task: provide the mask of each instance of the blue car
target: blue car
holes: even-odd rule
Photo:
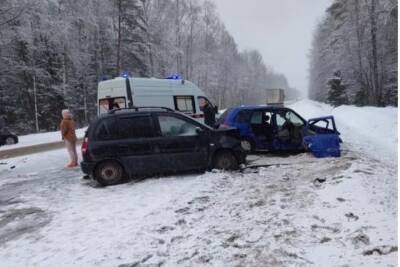
[[[332,116],[311,119],[307,121],[291,109],[283,107],[271,106],[241,106],[228,109],[220,116],[216,126],[219,128],[236,128],[239,130],[242,140],[241,144],[243,149],[249,152],[260,151],[269,151],[274,152],[311,150],[315,156],[321,157],[326,156],[340,156],[339,144],[341,141],[339,137],[339,133],[336,128],[335,122]]]

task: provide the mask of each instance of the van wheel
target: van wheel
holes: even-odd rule
[[[239,167],[238,161],[232,152],[226,151],[222,151],[224,152],[220,152],[215,156],[214,163],[214,168],[224,170],[237,170]]]
[[[96,168],[94,173],[94,177],[102,186],[114,185],[122,182],[124,174],[124,172],[122,166],[118,163],[114,161],[104,161],[99,164]]]
[[[11,145],[16,143],[16,140],[12,137],[7,137],[5,140],[5,144],[7,145]]]
[[[255,148],[254,144],[251,140],[247,139],[243,139],[242,141],[241,139],[241,146],[244,151],[248,153],[251,152],[253,152]]]

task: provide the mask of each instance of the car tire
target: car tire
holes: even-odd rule
[[[10,136],[8,137],[6,137],[5,142],[6,145],[12,145],[16,143],[16,142],[15,138],[14,138]]]
[[[214,159],[214,162],[213,167],[217,169],[226,170],[237,170],[239,167],[238,161],[232,152],[228,151],[224,151],[217,153]]]
[[[254,152],[255,148],[254,142],[248,139],[242,139],[241,142],[241,148],[247,153]]]
[[[105,162],[101,162],[95,169],[94,174],[95,181],[96,179],[99,184],[106,186],[118,184],[122,182],[124,178],[124,171],[122,167],[118,162],[114,161],[103,161]]]

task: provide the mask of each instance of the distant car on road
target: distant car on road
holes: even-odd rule
[[[157,174],[172,173],[190,171],[203,171],[213,168],[231,170],[237,169],[239,165],[245,162],[246,154],[241,147],[239,132],[235,129],[229,129],[215,130],[181,113],[168,108],[136,107],[128,109],[113,110],[101,116],[91,124],[86,133],[82,146],[83,161],[81,163],[81,168],[84,173],[92,177],[103,185],[111,185],[119,183],[126,178],[149,176]]]
[[[18,143],[18,137],[14,134],[10,132],[7,128],[4,128],[0,129],[0,146],[3,145],[10,145]]]
[[[294,111],[288,108],[275,106],[270,106],[244,106],[231,108],[227,110],[222,114],[217,122],[218,128],[229,128],[233,127],[239,129],[242,140],[242,145],[243,149],[249,152],[260,150],[275,152],[280,151],[299,151],[311,148],[312,144],[315,149],[320,146],[321,153],[316,155],[324,155],[326,149],[332,149],[327,154],[333,156],[340,156],[340,151],[338,147],[340,141],[339,134],[336,128],[335,122],[333,116],[312,119],[307,121]]]

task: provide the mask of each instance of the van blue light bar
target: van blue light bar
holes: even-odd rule
[[[175,80],[181,80],[182,78],[179,74],[176,74],[172,75],[166,78],[166,79]]]
[[[125,78],[129,78],[129,72],[127,71],[123,71],[121,75],[121,77]]]

